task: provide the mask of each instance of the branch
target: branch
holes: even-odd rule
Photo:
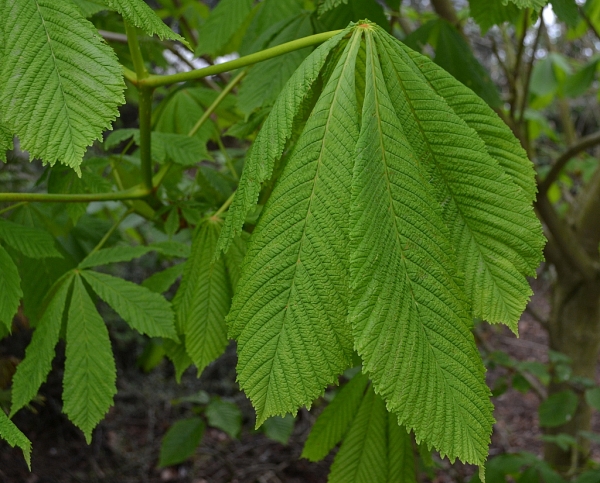
[[[569,160],[578,154],[590,148],[600,144],[600,131],[584,137],[570,147],[561,155],[556,160],[547,176],[539,184],[539,192],[540,196],[544,196],[552,184],[558,177],[563,168],[565,167]]]
[[[443,18],[449,22],[455,27],[460,28],[459,24],[459,20],[453,5],[449,0],[431,0],[432,5],[436,13],[442,18]]]
[[[0,193],[0,202],[81,202],[104,201],[111,201],[132,200],[145,198],[153,192],[139,185],[122,191],[101,193],[70,194],[48,193]]]
[[[521,124],[524,118],[525,108],[526,110],[527,105],[529,89],[535,58],[537,48],[545,26],[544,22],[540,22],[534,43],[532,47],[532,51],[530,59],[527,68],[525,80],[523,87],[523,96],[521,100],[521,104],[520,108],[518,124]],[[540,19],[541,17],[543,10],[540,14]]]
[[[132,72],[125,71],[126,78],[135,85],[150,87],[154,88],[175,83],[199,79],[248,66],[294,51],[299,50],[303,48],[320,44],[332,37],[341,32],[340,30],[313,35],[279,45],[262,51],[227,62],[207,67],[186,72],[169,75],[150,75],[143,79],[136,76],[132,76]]]

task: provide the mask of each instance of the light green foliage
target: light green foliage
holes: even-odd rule
[[[85,149],[107,129],[118,114],[117,105],[124,103],[122,70],[112,49],[104,43],[91,23],[86,20],[75,5],[68,1],[34,0],[3,1],[0,5],[3,13],[1,21],[7,26],[4,37],[4,53],[1,72],[3,81],[0,94],[0,101],[4,124],[20,139],[22,149],[29,151],[31,158],[39,158],[52,165],[58,160],[78,171]]]
[[[313,461],[320,461],[343,439],[356,416],[364,396],[368,383],[368,378],[360,372],[340,390],[333,400],[322,412],[313,426],[306,442],[301,456]]]
[[[115,246],[90,253],[86,258],[79,263],[78,268],[82,269],[87,268],[121,262],[127,262],[153,251],[153,247],[139,246]]]
[[[241,269],[243,260],[247,250],[247,245],[251,235],[244,231],[233,240],[225,256],[225,261],[233,292],[235,292],[237,285],[241,275]]]
[[[183,273],[184,264],[177,264],[162,271],[156,272],[145,280],[141,285],[152,291],[158,293],[163,293],[167,291]]]
[[[348,0],[343,3],[334,0],[337,5],[336,7],[321,14],[319,19],[327,28],[332,29],[343,28],[351,22],[356,22],[367,19],[379,25],[386,30],[390,31],[390,24],[384,12],[382,5],[376,0]]]
[[[23,226],[23,225],[0,219],[0,240],[4,241],[7,245],[30,258],[38,259],[52,257],[61,257],[61,255],[54,247],[54,239],[47,231],[36,228]]]
[[[171,466],[185,461],[188,457],[192,456],[204,433],[205,427],[203,420],[199,417],[194,417],[180,420],[173,424],[163,438],[161,445],[159,461],[159,467]]]
[[[23,454],[29,468],[31,469],[31,443],[26,437],[14,424],[0,408],[0,437],[7,441],[10,446],[13,447],[18,446],[23,452]]]
[[[0,244],[0,322],[6,327],[9,332],[12,330],[12,320],[18,309],[20,301],[23,295],[20,284],[21,280],[18,270],[13,260],[4,248]]]
[[[470,14],[481,29],[481,33],[484,34],[494,25],[500,25],[506,22],[514,22],[519,16],[520,10],[515,4],[511,3],[504,6],[502,0],[469,0]]]
[[[157,35],[161,40],[164,39],[178,40],[188,47],[190,46],[185,39],[171,30],[156,14],[146,3],[144,0],[103,0],[108,6],[121,14],[126,21],[139,28],[149,35]]]
[[[92,430],[103,417],[113,403],[113,398],[116,393],[116,368],[107,329],[84,285],[80,276],[75,276],[68,316],[66,335],[66,356],[63,383],[63,410],[72,422],[82,430],[89,445]]]
[[[72,0],[77,6],[81,11],[84,17],[88,18],[101,11],[109,9],[108,5],[102,0]]]
[[[335,36],[320,46],[303,62],[290,79],[281,93],[257,137],[249,151],[238,189],[222,230],[218,246],[219,250],[226,252],[233,238],[241,233],[243,224],[247,214],[254,208],[263,182],[270,179],[276,159],[280,158],[292,133],[294,121],[301,109],[303,103],[309,96],[313,84],[316,80],[330,52],[341,40],[346,35],[347,30]]]
[[[2,123],[0,117],[0,161],[6,162],[6,152],[13,149],[14,145],[13,144],[13,136],[10,130]]]
[[[347,307],[348,264],[345,255],[348,242],[348,218],[353,148],[358,134],[356,108],[352,100],[354,93],[354,60],[360,44],[358,31],[347,46],[316,105],[254,232],[248,249],[242,274],[229,316],[230,335],[238,339],[238,381],[257,409],[257,426],[271,415],[295,412],[300,405],[310,405],[351,361],[352,347],[351,334],[346,323]],[[291,353],[295,362],[289,364]]]
[[[195,55],[208,54],[212,56],[225,53],[222,50],[241,27],[250,13],[252,8],[252,0],[221,0],[211,12],[205,24],[201,27],[199,37],[198,48]]]
[[[239,109],[247,116],[258,107],[271,104],[276,98],[288,80],[310,52],[312,48],[307,48],[292,52],[281,58],[274,58],[258,64],[252,68],[240,88],[238,100]],[[311,35],[313,31],[310,15],[305,12],[299,15],[281,30],[265,47],[272,47],[299,38]]]
[[[227,277],[225,262],[222,256],[213,261],[221,226],[221,220],[209,219],[202,223],[194,235],[191,255],[185,265],[182,281],[174,302],[179,330],[185,335],[185,349],[201,374],[205,367],[223,352],[228,342],[225,317],[229,309],[231,298],[231,285]]]
[[[26,350],[25,358],[18,366],[13,378],[11,416],[28,403],[34,398],[51,369],[51,363],[55,354],[55,347],[58,342],[63,319],[63,316],[72,279],[72,275],[60,281],[55,292],[51,292],[51,297],[41,318],[33,334],[32,339]]]
[[[206,408],[206,412],[205,412],[209,425],[221,429],[231,437],[233,438],[237,438],[240,432],[242,423],[242,413],[236,404],[232,402],[226,401],[217,398],[212,400]]]
[[[339,6],[340,5],[349,3],[348,2],[348,0],[322,0],[322,1],[319,6],[318,10],[319,14],[322,14]]]
[[[174,324],[174,315],[170,305],[162,296],[146,288],[120,278],[94,271],[82,270],[81,275],[96,293],[106,302],[134,329],[151,337],[164,337],[178,340]]]

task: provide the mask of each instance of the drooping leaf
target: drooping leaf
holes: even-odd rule
[[[238,381],[252,402],[257,412],[257,426],[270,416],[296,412],[299,406],[308,405],[325,390],[351,362],[352,348],[351,334],[347,323],[348,219],[353,149],[358,133],[354,75],[355,60],[360,44],[361,33],[357,31],[349,42],[318,100],[253,233],[229,316],[230,334],[238,340]]]
[[[576,27],[579,21],[580,16],[579,15],[578,7],[575,0],[551,0],[550,2],[553,10],[557,17],[569,27],[574,28]]]
[[[503,4],[507,5],[511,2],[521,9],[527,8],[531,8],[538,11],[545,6],[548,0],[502,0]]]
[[[23,293],[21,287],[21,279],[17,268],[13,260],[3,247],[0,244],[0,321],[7,329],[10,334],[12,327],[12,322],[13,318],[17,312]]]
[[[164,337],[178,340],[174,324],[174,315],[170,305],[162,296],[134,283],[109,275],[94,271],[84,270],[80,273],[97,294],[106,302],[134,329],[151,337]]]
[[[244,80],[238,94],[239,109],[247,116],[256,109],[266,104],[272,103],[277,97],[281,90],[297,68],[310,52],[312,48],[305,48],[289,53],[284,56],[271,59],[254,66]],[[311,35],[313,31],[310,14],[302,13],[291,22],[269,43],[267,47],[272,47],[292,40]]]
[[[81,11],[84,17],[88,18],[101,11],[106,10],[111,8],[102,0],[73,0],[74,2]]]
[[[225,255],[225,262],[230,281],[231,283],[232,291],[235,292],[241,273],[242,263],[245,256],[250,235],[246,232],[242,230],[241,234],[234,239]]]
[[[278,98],[264,125],[252,146],[248,155],[238,188],[222,229],[218,247],[220,251],[226,252],[233,238],[240,233],[246,216],[253,208],[257,202],[262,183],[270,179],[275,161],[281,157],[292,133],[293,123],[319,74],[330,52],[342,39],[349,31],[345,30],[321,45],[304,61],[292,76]]]
[[[18,251],[27,257],[37,259],[49,257],[57,257],[62,258],[62,255],[56,249],[54,239],[49,233],[41,229],[25,226],[5,220],[0,220],[0,239],[12,248]]]
[[[390,31],[390,23],[384,12],[383,8],[377,0],[348,0],[343,3],[334,0],[337,6],[320,15],[319,20],[329,29],[334,29],[343,28],[351,22],[357,22],[367,18],[371,21],[376,23],[386,30]]]
[[[86,148],[106,130],[118,115],[117,106],[124,102],[122,69],[113,50],[101,39],[94,26],[82,16],[78,8],[71,1],[35,0],[4,1],[0,3],[3,14],[3,20],[9,28],[5,31],[2,70],[1,108],[6,126],[19,137],[22,149],[29,151],[31,158],[39,158],[52,165],[58,160],[78,171]]]
[[[169,429],[163,438],[161,445],[159,461],[159,467],[164,467],[174,465],[182,462],[193,455],[202,438],[206,426],[200,417],[191,417],[193,418],[182,419],[173,424]]]
[[[320,16],[321,15],[328,11],[333,9],[343,4],[347,4],[349,0],[322,0],[318,8],[318,12]]]
[[[287,445],[293,431],[295,423],[295,419],[291,414],[287,414],[284,416],[274,416],[266,419],[261,427],[268,438],[278,442],[283,445]]]
[[[113,398],[116,393],[116,369],[107,328],[87,292],[80,277],[75,276],[68,316],[66,335],[66,356],[63,383],[63,410],[72,422],[82,430],[89,445],[92,431],[113,404]]]
[[[381,69],[374,35],[367,29],[366,84],[360,135],[356,149],[357,157],[353,171],[350,240],[351,296],[349,317],[354,331],[355,347],[363,359],[365,369],[390,410],[397,414],[399,423],[414,431],[417,442],[424,441],[452,459],[459,457],[464,461],[481,464],[485,461],[493,419],[489,393],[483,377],[483,368],[469,328],[471,323],[441,211],[429,185],[430,175],[420,163],[421,158],[406,139],[403,124],[404,115],[395,108],[392,96],[398,94],[397,79],[385,75]],[[387,71],[391,63],[384,60]]]
[[[250,13],[252,8],[252,0],[221,0],[211,12],[206,22],[200,29],[196,54],[198,56],[205,54],[212,56],[222,53],[221,51],[243,24]]]
[[[222,400],[217,398],[212,400],[206,408],[206,415],[209,425],[220,429],[227,433],[231,438],[237,438],[241,430],[242,418],[242,413],[236,404],[232,402]]]
[[[0,161],[6,162],[6,152],[14,148],[13,139],[13,135],[11,131],[4,125],[0,118]]]
[[[183,340],[179,344],[169,339],[163,341],[163,344],[167,357],[172,361],[175,368],[175,377],[177,382],[181,383],[181,377],[185,370],[192,365],[193,362],[187,353],[185,347],[185,341]],[[179,338],[181,339],[185,339],[185,335]]]
[[[178,40],[189,48],[188,42],[182,37],[171,30],[146,3],[144,0],[103,0],[107,5],[122,15],[124,19],[142,30],[149,35],[157,35],[161,40],[165,39]]]
[[[544,241],[539,223],[527,198],[503,171],[498,162],[490,156],[485,145],[468,125],[413,72],[411,66],[403,61],[400,49],[383,41],[381,45],[386,54],[383,64],[384,74],[389,81],[391,98],[411,146],[430,176],[457,256],[458,270],[465,275],[465,290],[475,315],[493,323],[504,322],[515,331],[521,314],[524,309],[531,291],[524,275],[534,275],[541,258],[541,251]],[[468,150],[465,144],[464,139],[469,139]],[[381,32],[381,39],[388,35]]]
[[[600,61],[597,57],[572,75],[568,75],[565,81],[564,88],[564,93],[567,97],[576,98],[584,94],[591,86],[596,76],[597,65]]]
[[[185,345],[187,352],[197,367],[199,373],[211,362],[222,354],[228,343],[225,317],[231,304],[231,290],[226,271],[225,263],[222,257],[213,262],[213,257],[216,250],[221,221],[209,219],[198,228],[194,236],[191,254],[185,265],[182,281],[174,302],[176,311],[177,323],[185,335]]]
[[[6,441],[12,447],[16,446],[20,448],[29,468],[31,469],[31,443],[27,438],[14,424],[0,408],[0,437]]]
[[[156,272],[142,282],[142,285],[152,291],[158,293],[163,293],[167,291],[183,273],[184,268],[184,264],[176,264],[162,271]]]
[[[26,350],[25,358],[17,367],[16,373],[13,377],[12,394],[11,417],[20,409],[31,401],[35,396],[51,369],[51,363],[55,354],[55,347],[58,341],[69,290],[71,286],[72,276],[60,282],[59,286],[48,303],[45,311],[37,325],[32,337],[31,341]]]
[[[90,253],[88,256],[79,263],[78,268],[81,269],[121,262],[126,262],[142,256],[154,250],[152,247],[146,246],[115,246]]]
[[[500,25],[507,21],[513,23],[518,19],[520,12],[519,8],[515,5],[511,3],[506,5],[500,0],[469,0],[470,13],[476,23],[480,26],[482,35],[486,34],[489,29],[495,25]]]
[[[320,461],[343,439],[356,415],[363,399],[368,382],[368,378],[360,372],[341,389],[332,402],[325,408],[313,426],[306,442],[301,456],[313,461]]]

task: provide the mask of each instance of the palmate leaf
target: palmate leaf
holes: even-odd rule
[[[304,61],[292,76],[281,93],[249,152],[236,194],[221,232],[218,246],[219,250],[226,252],[233,238],[240,233],[246,216],[253,208],[257,202],[262,183],[271,178],[275,161],[280,158],[292,133],[295,118],[301,111],[302,104],[309,95],[313,84],[317,79],[330,51],[337,45],[349,31],[345,30],[321,45]]]
[[[391,44],[380,30],[383,71],[390,87],[390,95],[407,137],[414,151],[431,177],[439,203],[443,208],[443,218],[450,231],[451,240],[457,254],[458,269],[465,275],[465,289],[476,316],[492,322],[505,322],[516,332],[518,321],[531,293],[528,282],[522,275],[533,275],[542,258],[541,252],[544,242],[540,225],[531,206],[531,200],[515,185],[496,160],[492,158],[477,134],[412,71],[411,62],[404,62],[404,52],[397,43]],[[452,92],[445,91],[445,98],[452,98]]]
[[[174,324],[174,315],[169,302],[160,295],[146,288],[120,278],[94,271],[82,270],[81,275],[96,293],[106,302],[134,329],[151,337],[164,337],[176,340],[178,339]]]
[[[347,4],[349,0],[322,0],[321,4],[319,6],[318,11],[319,15],[321,15],[328,11],[333,9],[343,4]]]
[[[68,294],[73,276],[71,275],[60,281],[53,293],[41,318],[37,325],[26,351],[25,357],[19,365],[13,378],[12,394],[11,417],[20,409],[31,401],[35,396],[51,369],[51,363],[55,354],[55,347],[58,341]]]
[[[126,21],[141,29],[149,35],[157,35],[161,40],[165,39],[178,40],[189,48],[188,42],[182,37],[171,30],[143,0],[103,0],[108,6],[121,14]]]
[[[68,316],[66,335],[66,356],[63,383],[63,410],[72,422],[82,430],[89,445],[92,431],[113,403],[113,398],[116,393],[116,369],[108,332],[104,322],[98,313],[79,276],[75,276]]]
[[[185,335],[185,348],[200,373],[211,362],[222,354],[228,343],[225,317],[231,304],[231,288],[226,271],[225,262],[222,256],[213,262],[213,257],[216,250],[221,224],[220,220],[209,219],[200,226],[194,236],[191,256],[186,262],[181,284],[174,301],[178,327]]]
[[[30,227],[4,220],[0,220],[0,240],[4,241],[7,245],[30,258],[37,259],[52,257],[62,258],[62,255],[56,250],[55,245],[54,238],[47,232],[38,228]]]
[[[0,321],[7,329],[10,333],[12,329],[12,320],[18,309],[20,301],[23,295],[20,283],[21,281],[17,267],[12,259],[5,249],[0,244]]]
[[[117,106],[124,102],[122,69],[113,50],[103,41],[92,24],[84,18],[78,8],[71,1],[37,0],[1,0],[0,5],[3,13],[1,21],[5,23],[4,50],[1,73],[3,81],[0,99],[0,107],[5,125],[20,138],[22,149],[29,151],[32,158],[39,158],[52,165],[58,160],[78,171],[86,148],[106,130],[118,115]]]
[[[257,409],[257,427],[269,416],[296,412],[298,405],[311,403],[350,363],[352,352],[351,334],[346,323],[347,307],[347,271],[348,217],[353,149],[358,133],[354,75],[354,66],[362,35],[357,31],[348,44],[314,109],[254,232],[246,256],[246,260],[229,316],[230,334],[238,339],[238,381]]]
[[[6,157],[6,153],[8,150],[12,150],[14,146],[13,141],[13,137],[12,133],[2,122],[0,117],[0,161],[5,162],[7,161]]]
[[[404,134],[402,122],[394,108],[379,62],[374,35],[368,30],[366,36],[367,54],[365,100],[363,105],[361,134],[356,148],[357,155],[353,176],[350,241],[352,293],[349,318],[352,323],[356,348],[377,391],[386,401],[388,408],[396,413],[401,424],[414,431],[417,441],[423,440],[437,448],[441,454],[479,464],[485,461],[493,419],[492,409],[480,359],[468,327],[470,323],[464,296],[457,281],[457,269],[441,213],[428,182],[429,176]]]
[[[144,246],[114,246],[116,247],[105,248],[91,253],[83,260],[79,263],[78,268],[82,269],[87,268],[121,262],[126,262],[142,256],[154,250],[156,248]]]
[[[31,469],[31,463],[30,459],[31,453],[31,443],[27,438],[14,424],[0,408],[0,437],[7,441],[10,446],[13,447],[18,446],[23,452],[23,454],[29,468]]]
[[[221,51],[228,43],[244,23],[251,11],[253,0],[221,0],[211,12],[205,24],[201,27],[198,42],[197,57],[206,54],[213,56],[222,53]]]

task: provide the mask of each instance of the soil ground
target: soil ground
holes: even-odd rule
[[[141,351],[139,340],[120,336],[119,331],[111,331],[118,369],[118,393],[113,407],[95,431],[91,445],[87,445],[81,432],[72,425],[61,412],[63,348],[59,346],[53,370],[47,383],[39,390],[44,402],[32,404],[37,414],[27,410],[21,410],[13,420],[33,442],[32,471],[28,471],[19,450],[15,450],[0,442],[0,483],[156,483],[163,482],[186,483],[315,483],[326,482],[333,455],[317,465],[299,458],[303,443],[323,403],[309,411],[300,411],[289,444],[282,445],[253,430],[254,415],[248,400],[238,390],[235,380],[235,346],[230,346],[225,354],[208,368],[199,380],[191,369],[185,373],[180,384],[176,383],[171,365],[166,360],[148,374],[137,368],[136,360]],[[174,400],[201,391],[234,401],[241,409],[244,416],[241,438],[233,439],[218,429],[208,428],[193,457],[181,465],[161,469],[157,467],[161,439],[172,423],[192,414],[193,404],[173,404]],[[537,420],[537,408],[541,400],[533,390],[525,393],[510,389],[494,399],[496,420],[490,452],[490,457],[505,452],[528,451],[541,455],[542,447]],[[517,360],[547,361],[547,337],[545,331],[529,312],[525,312],[520,323],[520,337],[516,338],[507,328],[482,324],[476,330],[482,353],[501,349]],[[473,467],[436,460],[438,469],[421,474],[421,482],[466,482],[474,471]],[[0,356],[22,358],[30,334],[29,330],[20,330],[0,344]],[[530,305],[537,314],[547,314],[547,285],[542,281],[535,281],[535,294]],[[492,387],[507,370],[497,367],[488,371],[488,382]],[[600,429],[600,421],[594,421],[596,430]],[[594,448],[594,455],[600,455],[600,449]]]

